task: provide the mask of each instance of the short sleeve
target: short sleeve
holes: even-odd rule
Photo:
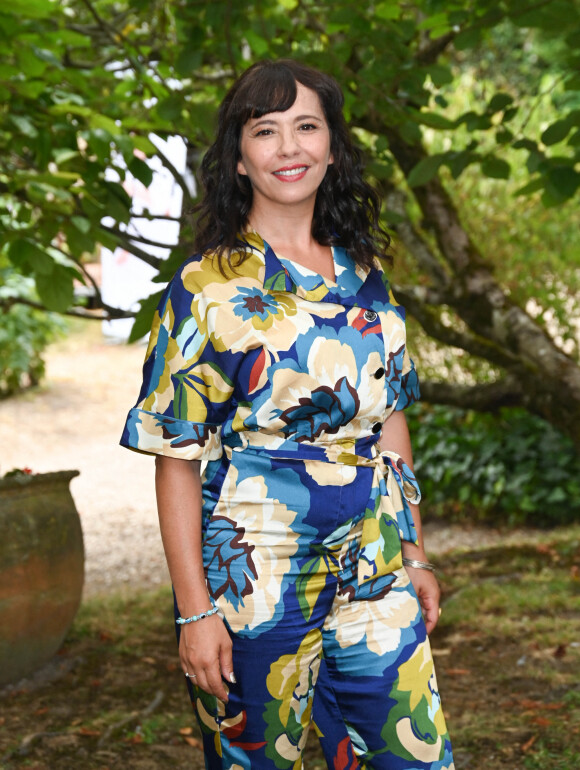
[[[403,345],[403,357],[400,372],[400,387],[395,407],[395,411],[401,411],[420,399],[420,391],[419,380],[414,363],[409,355],[406,344],[406,312],[404,307],[397,302],[394,296],[387,276],[380,262],[378,262],[378,268],[384,292],[386,293],[387,302],[390,307],[394,308],[400,320],[401,327],[400,328]]]
[[[420,399],[420,388],[418,375],[413,361],[410,357],[406,348],[405,349],[403,360],[403,366],[401,380],[401,390],[395,408],[396,411],[405,409],[416,401]]]
[[[208,330],[198,321],[207,301],[202,289],[194,293],[184,287],[183,270],[172,279],[164,293],[155,314],[143,370],[143,382],[137,404],[128,414],[120,444],[136,451],[184,459],[215,460],[222,455],[220,427],[227,418],[233,390],[235,359],[228,351],[215,351]]]

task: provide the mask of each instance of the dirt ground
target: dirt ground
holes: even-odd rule
[[[29,467],[35,472],[78,469],[81,473],[70,484],[81,517],[86,553],[85,596],[137,587],[154,587],[169,581],[158,531],[154,492],[153,458],[123,449],[118,443],[127,412],[133,406],[138,394],[144,351],[143,346],[110,343],[102,334],[99,323],[88,321],[76,325],[67,339],[52,346],[47,354],[47,378],[40,388],[0,402],[0,473],[16,467]],[[445,525],[429,521],[427,505],[424,512],[427,549],[433,554],[441,554],[451,549],[494,544],[501,536],[496,530]],[[501,534],[503,542],[518,542],[519,533]]]

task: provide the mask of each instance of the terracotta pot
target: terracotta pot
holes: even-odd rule
[[[50,659],[59,649],[79,607],[84,579],[84,551],[81,524],[69,487],[70,480],[80,473],[75,470],[26,476],[22,475],[0,479],[0,685],[11,683],[31,674]]]

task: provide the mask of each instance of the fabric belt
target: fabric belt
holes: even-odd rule
[[[231,458],[231,451],[244,451],[283,459],[298,460],[314,459],[353,466],[373,468],[372,484],[364,514],[360,547],[358,557],[358,584],[361,585],[382,576],[386,576],[402,567],[401,539],[417,543],[417,536],[409,504],[420,503],[421,495],[415,475],[399,454],[389,451],[379,451],[376,443],[371,446],[372,457],[359,456],[352,451],[353,443],[345,444],[336,443],[324,446],[285,441],[281,442],[273,440],[265,444],[256,442],[265,440],[264,434],[247,432],[236,434],[236,446],[224,444],[227,455]]]

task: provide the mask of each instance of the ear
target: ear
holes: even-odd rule
[[[247,171],[242,160],[240,159],[237,164],[237,173],[241,175],[247,175]]]
[[[328,163],[328,165],[330,165],[334,163],[334,158],[332,153],[330,153]]]

